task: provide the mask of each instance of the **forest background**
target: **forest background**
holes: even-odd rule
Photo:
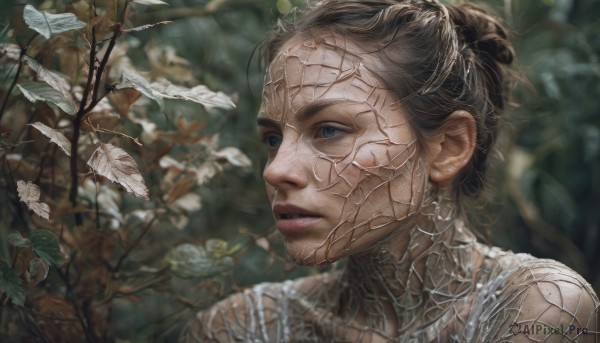
[[[252,59],[254,48],[277,18],[305,0],[48,0],[30,1],[2,0],[0,10],[0,342],[149,341],[173,341],[193,313],[242,288],[258,282],[282,280],[321,271],[316,268],[298,267],[290,263],[275,232],[261,176],[264,158],[255,127],[262,77],[256,58]],[[486,3],[504,17],[513,30],[521,70],[529,81],[515,86],[516,106],[506,113],[505,133],[501,141],[502,160],[496,164],[490,202],[473,209],[474,221],[483,239],[507,249],[557,259],[574,268],[600,291],[600,21],[600,0],[491,0]]]

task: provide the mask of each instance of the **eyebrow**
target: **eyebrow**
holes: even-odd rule
[[[347,99],[337,99],[319,99],[314,101],[303,107],[298,111],[296,115],[299,122],[305,122],[312,118],[318,113],[328,107],[345,102],[352,101]],[[262,126],[274,128],[279,128],[279,124],[275,120],[263,117],[258,117],[256,121],[258,126]]]

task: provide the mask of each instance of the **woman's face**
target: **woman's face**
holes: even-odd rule
[[[365,68],[362,62],[371,57],[361,53],[360,48],[333,35],[321,37],[318,41],[306,35],[296,35],[284,45],[267,70],[261,109],[257,119],[262,139],[268,151],[268,159],[263,173],[277,227],[282,235],[290,256],[299,264],[319,264],[334,261],[344,256],[367,250],[376,242],[402,229],[401,222],[417,211],[420,206],[428,177],[425,163],[417,148],[416,137],[409,125],[397,98],[375,75]]]

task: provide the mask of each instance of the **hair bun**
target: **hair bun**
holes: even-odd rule
[[[487,12],[481,7],[471,4],[466,3],[458,6],[448,6],[449,13],[456,27],[459,40],[463,40],[473,51],[476,54],[480,56],[484,54],[503,64],[511,64],[515,55],[512,45],[508,40],[508,31],[498,19]]]

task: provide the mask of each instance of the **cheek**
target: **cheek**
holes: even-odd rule
[[[355,216],[356,224],[368,222],[372,224],[380,225],[384,222],[390,222],[403,219],[412,214],[420,204],[426,179],[425,164],[417,153],[416,144],[412,143],[402,144],[387,144],[369,143],[360,148],[357,152],[353,161],[345,164],[345,168],[339,173],[338,180],[335,190],[347,200],[343,210],[343,217]]]
[[[271,203],[273,201],[275,194],[275,187],[271,185],[267,182],[265,181],[264,183],[266,187],[266,191],[269,199]]]

